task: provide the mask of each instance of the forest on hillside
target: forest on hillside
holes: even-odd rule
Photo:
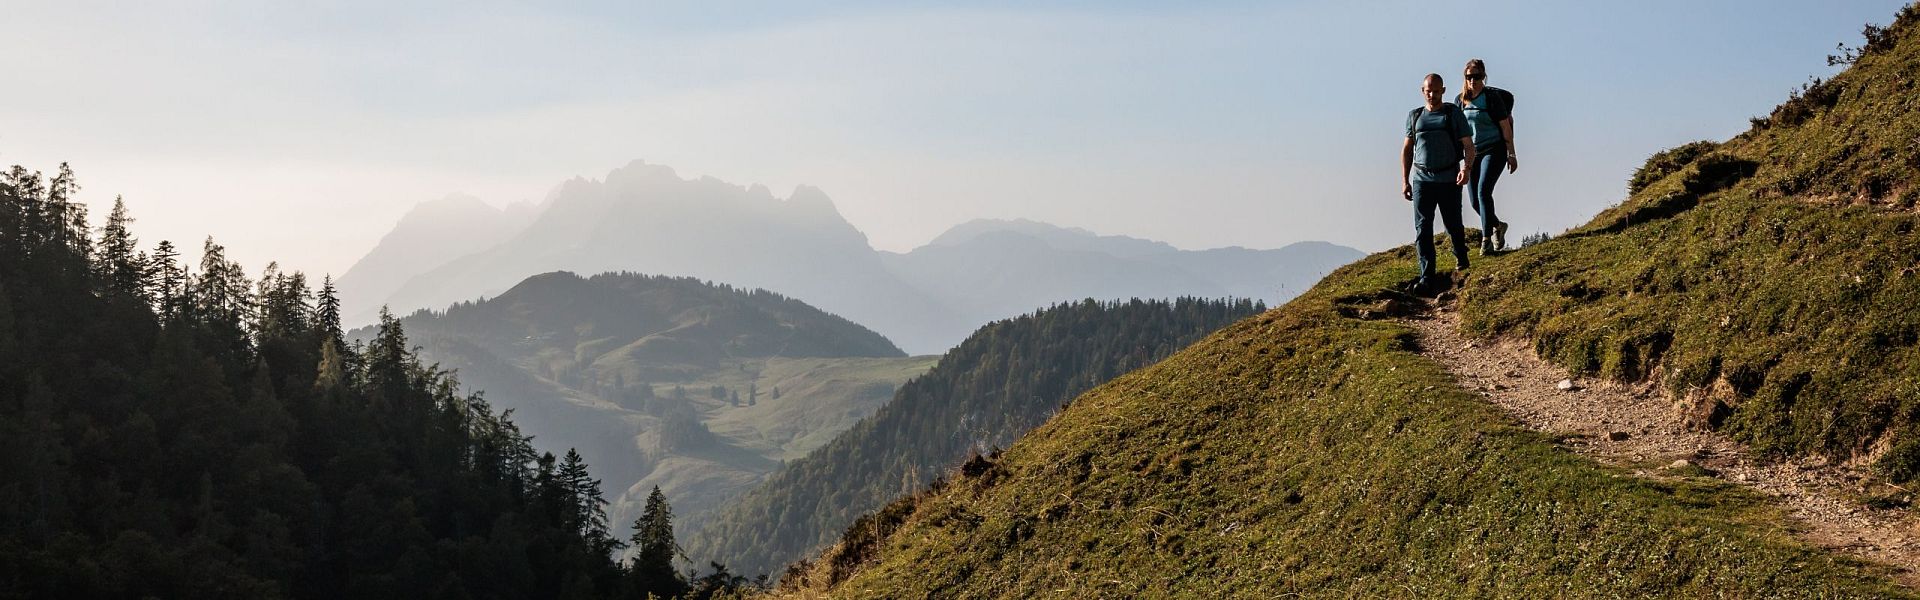
[[[369,342],[348,345],[340,328],[341,305],[329,279],[316,286],[303,274],[269,266],[255,280],[209,238],[196,269],[167,241],[141,250],[125,205],[117,201],[97,236],[90,229],[73,172],[64,165],[51,177],[16,166],[0,176],[0,598],[626,598],[650,593],[708,597],[745,584],[722,569],[698,579],[674,570],[669,506],[656,492],[629,541],[610,536],[599,485],[578,453],[538,454],[505,412],[493,410],[479,393],[462,394],[453,373],[421,362],[398,322],[387,315]],[[613,558],[630,541],[639,559],[629,565]]]

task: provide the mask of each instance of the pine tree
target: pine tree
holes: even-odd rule
[[[673,566],[673,559],[678,553],[671,526],[671,510],[660,488],[655,485],[646,501],[642,514],[633,524],[634,532],[630,539],[635,552],[629,572],[637,595],[650,593],[663,598],[678,596],[686,590],[686,583]]]
[[[610,535],[605,507],[607,503],[600,488],[601,481],[592,477],[584,460],[577,450],[570,448],[562,460],[556,478],[571,500],[566,524],[601,554],[609,553],[621,544]]]
[[[344,334],[341,322],[341,304],[336,288],[329,275],[323,277],[323,284],[319,292],[316,309],[316,328],[327,339],[334,340],[337,344],[344,343]]]
[[[101,287],[108,295],[145,302],[147,297],[145,286],[147,267],[145,257],[138,254],[136,240],[128,227],[134,220],[129,216],[122,198],[116,197],[113,207],[103,228],[99,248],[100,255],[98,262]]]
[[[224,246],[218,245],[210,235],[204,242],[200,273],[194,286],[197,315],[211,324],[229,329],[234,332],[244,332],[253,303],[250,284],[241,266],[226,259]]]
[[[304,338],[310,328],[313,317],[313,307],[307,303],[308,290],[304,273],[282,273],[275,261],[269,264],[259,280],[256,296],[258,300],[254,328],[264,338]]]
[[[163,322],[172,322],[182,317],[188,302],[188,280],[186,271],[178,261],[179,253],[170,241],[163,240],[159,243],[150,259],[146,282],[147,295],[152,298],[156,312]]]

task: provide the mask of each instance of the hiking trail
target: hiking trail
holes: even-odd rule
[[[1465,389],[1476,391],[1533,430],[1566,437],[1561,446],[1609,465],[1628,469],[1637,476],[1656,478],[1706,474],[1768,495],[1794,522],[1794,535],[1813,545],[1897,568],[1894,579],[1907,587],[1920,587],[1920,524],[1903,509],[1876,509],[1856,499],[1870,492],[1890,492],[1889,485],[1857,468],[1808,456],[1772,462],[1752,455],[1744,445],[1719,432],[1688,430],[1655,383],[1628,384],[1583,380],[1538,357],[1525,341],[1516,339],[1472,340],[1459,333],[1460,316],[1449,301],[1431,304],[1427,313],[1404,321],[1419,333],[1420,353],[1444,365]],[[1560,382],[1570,379],[1576,384],[1572,390],[1559,389]]]

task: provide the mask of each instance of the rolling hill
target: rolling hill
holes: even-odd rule
[[[743,290],[689,279],[614,273],[585,277],[558,271],[532,277],[493,299],[455,304],[443,313],[423,311],[400,320],[422,346],[421,356],[457,371],[464,386],[483,391],[494,406],[510,410],[538,448],[562,452],[573,446],[597,458],[592,471],[606,483],[612,521],[619,526],[633,521],[652,486],[660,486],[683,516],[694,516],[754,484],[784,461],[798,458],[883,405],[901,383],[932,366],[933,358],[910,358],[879,334],[789,298],[761,290]]]

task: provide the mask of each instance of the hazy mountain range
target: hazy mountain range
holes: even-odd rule
[[[498,294],[531,275],[558,270],[586,273],[625,271],[688,276],[740,286],[777,290],[880,332],[912,354],[941,353],[987,321],[1015,316],[1055,302],[1090,298],[1104,299],[1238,296],[1278,303],[1299,293],[1329,270],[1363,255],[1357,250],[1316,241],[1270,250],[1231,248],[1187,252],[1159,242],[1024,221],[979,220],[960,225],[907,254],[876,251],[818,189],[802,185],[783,200],[762,185],[738,186],[712,178],[684,179],[667,167],[637,161],[609,173],[604,180],[573,179],[561,185],[542,202],[497,209],[460,195],[426,203],[412,211],[338,281],[351,322],[369,323],[382,304],[399,314]]]

